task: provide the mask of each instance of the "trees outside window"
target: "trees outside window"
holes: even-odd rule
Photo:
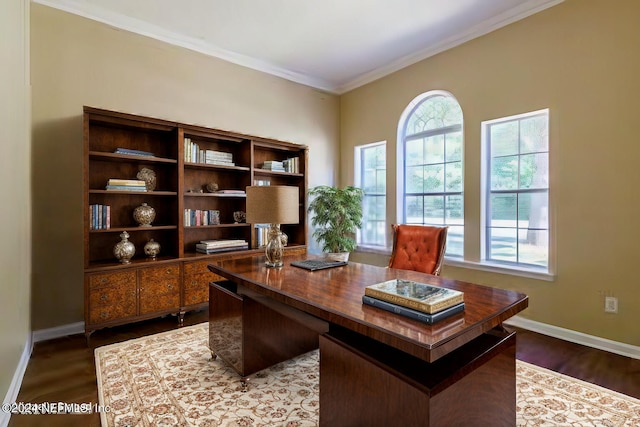
[[[542,110],[534,112],[490,121],[483,123],[483,165],[486,181],[483,192],[485,207],[485,220],[484,251],[486,261],[549,269],[549,110]]]
[[[386,244],[387,227],[386,222],[386,142],[378,142],[355,147],[356,179],[356,185],[364,191],[363,202],[363,223],[358,235],[358,245],[384,248]]]

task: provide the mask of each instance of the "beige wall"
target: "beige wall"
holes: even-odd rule
[[[530,296],[530,307],[521,315],[533,320],[633,345],[640,345],[640,281],[637,268],[640,261],[640,140],[638,134],[638,115],[640,111],[640,1],[568,0],[550,9],[404,69],[341,97],[341,171],[352,171],[354,145],[381,140],[388,140],[388,156],[389,222],[395,222],[395,190],[396,134],[399,117],[406,105],[420,93],[436,89],[448,90],[460,101],[464,114],[465,150],[465,248],[468,259],[479,260],[480,182],[480,125],[482,121],[546,108],[550,109],[552,201],[556,235],[557,274],[556,281],[548,282],[461,268],[444,267],[444,276],[523,291]],[[619,297],[619,314],[604,314],[604,294]],[[387,257],[370,255],[363,258],[371,262],[385,264]],[[342,175],[342,185],[352,183],[352,173]]]
[[[0,82],[0,119],[3,123],[0,127],[0,192],[2,199],[0,206],[0,234],[2,241],[0,245],[0,312],[3,316],[0,324],[0,394],[4,400],[30,334],[30,308],[29,304],[30,290],[31,254],[30,153],[29,52],[29,0],[14,0],[0,2],[0,55],[2,59],[2,78]],[[0,423],[5,415],[0,413]]]
[[[34,330],[83,321],[82,132],[81,114],[83,105],[93,106],[230,130],[309,145],[312,156],[310,164],[309,185],[336,182],[337,168],[329,166],[338,163],[339,102],[337,97],[314,89],[121,30],[34,3],[31,14],[33,109],[34,248],[33,307],[32,321]]]

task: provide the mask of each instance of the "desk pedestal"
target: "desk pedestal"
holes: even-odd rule
[[[318,336],[328,330],[328,324],[299,311],[254,293],[232,282],[210,283],[209,346],[212,352],[232,367],[244,379],[253,374],[268,367],[318,348]]]
[[[484,334],[433,363],[428,363],[375,341],[349,331],[334,329],[320,337],[320,426],[411,426],[430,427],[515,426],[516,393],[515,366],[515,333],[497,329]]]

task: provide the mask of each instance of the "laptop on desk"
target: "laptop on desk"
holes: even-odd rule
[[[295,261],[291,261],[290,265],[312,271],[320,270],[330,268],[342,266],[349,264],[345,261],[318,260],[312,259],[307,260]]]

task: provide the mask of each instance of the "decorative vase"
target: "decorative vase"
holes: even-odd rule
[[[155,260],[160,251],[161,247],[159,243],[155,241],[152,237],[144,246],[144,252],[147,256],[150,259]]]
[[[219,187],[217,183],[215,182],[210,182],[205,185],[207,192],[213,193],[217,191]]]
[[[142,205],[134,209],[133,216],[134,220],[138,223],[140,227],[151,227],[151,224],[155,218],[156,213],[154,208],[150,206],[146,203],[142,203]]]
[[[124,230],[120,235],[121,241],[117,243],[114,247],[113,252],[116,258],[123,264],[129,264],[131,259],[135,253],[135,245],[128,240],[129,234]]]
[[[138,172],[136,177],[140,180],[145,181],[146,191],[153,191],[156,186],[156,176],[155,172],[151,169],[145,167]]]
[[[246,213],[243,211],[234,211],[233,214],[233,216],[235,223],[245,223],[246,221]]]

